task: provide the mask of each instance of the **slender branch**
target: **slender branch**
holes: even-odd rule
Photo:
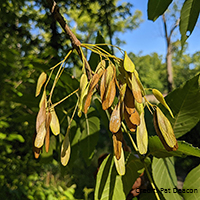
[[[179,24],[180,20],[180,17],[176,22],[172,29],[171,29],[169,37],[171,38],[172,34],[175,29]]]
[[[73,33],[65,21],[65,20],[61,14],[60,15],[59,8],[54,0],[46,0],[50,7],[51,12],[53,15],[55,19],[60,25],[67,35],[68,35],[71,42],[73,48],[76,49],[77,52],[79,56],[85,64],[89,80],[90,79],[91,79],[92,70],[91,70],[90,66],[85,57],[85,55],[83,59],[80,49],[81,43]]]
[[[170,37],[168,35],[167,30],[167,26],[166,21],[165,14],[162,15],[164,26],[165,37],[167,42],[167,45],[169,45],[170,41]]]

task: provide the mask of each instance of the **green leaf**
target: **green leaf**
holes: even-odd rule
[[[139,176],[144,170],[144,167],[141,161],[133,155],[127,152],[125,152],[126,168],[126,172],[124,176],[121,176],[117,174],[116,169],[114,163],[113,155],[112,154],[108,156],[104,160],[101,165],[97,175],[97,178],[95,190],[95,200],[111,200],[109,199],[115,200],[122,199],[126,199],[126,197],[133,185],[136,180]]]
[[[175,171],[173,158],[161,158],[159,159],[154,157],[153,160],[152,164],[152,168],[153,178],[155,182],[157,187],[166,199],[180,200],[182,199],[180,195],[177,193],[173,193],[173,187],[174,189],[177,185],[177,179]]]
[[[183,186],[182,190],[182,194],[184,198],[184,200],[200,200],[200,194],[199,196],[200,186],[200,165],[197,166],[197,167],[190,171],[185,180]]]
[[[18,140],[18,141],[24,143],[22,142],[26,142],[25,141],[22,135],[14,133],[12,133],[8,135],[9,136],[5,138],[9,141]]]
[[[158,158],[162,158],[174,156],[185,157],[190,155],[193,156],[200,157],[200,149],[196,147],[193,147],[192,144],[190,144],[184,141],[178,141],[178,150],[169,152],[165,149],[160,140],[158,137],[159,136],[153,136],[149,138],[149,147],[150,153],[154,156]]]
[[[83,155],[85,162],[86,160],[87,165],[89,165],[92,158],[95,147],[98,141],[99,135],[100,125],[100,121],[98,117],[96,117],[96,112],[94,108],[90,108],[87,115],[84,116],[86,116],[84,121],[82,125],[83,129],[81,137],[79,141],[82,155]]]
[[[95,71],[95,70],[97,66],[101,60],[100,61],[100,56],[97,54],[93,52],[92,52],[90,56],[89,61],[88,61],[92,70]],[[100,31],[98,31],[95,44],[105,44],[105,40],[102,35]],[[111,52],[107,45],[102,45],[104,46],[100,46],[100,47],[109,53],[111,53]]]
[[[200,1],[198,0],[185,0],[184,4],[183,5],[181,10],[180,25],[179,27],[181,35],[181,42],[182,48],[187,39],[192,33],[198,18],[200,11]]]
[[[185,134],[189,131],[199,122],[200,118],[200,89],[199,85],[200,73],[199,73],[191,79],[186,82],[181,86],[170,93],[166,96],[166,101],[169,106],[171,109],[175,117],[173,119],[169,114],[169,113],[164,106],[160,105],[158,106],[161,107],[163,112],[170,121],[175,134],[176,138],[178,138]]]
[[[154,21],[161,15],[163,14],[170,4],[171,4],[172,0],[149,0],[148,3],[148,19]]]

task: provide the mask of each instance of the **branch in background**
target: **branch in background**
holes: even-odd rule
[[[46,0],[50,7],[51,12],[53,15],[56,21],[60,24],[62,28],[69,37],[70,40],[73,48],[76,49],[77,52],[82,61],[85,63],[86,70],[88,75],[88,79],[91,79],[92,71],[88,62],[84,55],[83,54],[84,58],[82,56],[80,49],[81,43],[73,33],[65,21],[65,20],[61,14],[60,15],[59,8],[54,0]]]

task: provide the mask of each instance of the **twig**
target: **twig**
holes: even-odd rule
[[[55,19],[60,25],[67,35],[68,35],[71,42],[73,48],[76,49],[77,52],[79,56],[85,64],[86,70],[88,75],[88,79],[91,79],[92,73],[91,73],[92,71],[88,62],[87,63],[87,58],[86,60],[85,55],[83,59],[80,49],[81,43],[73,33],[65,21],[65,20],[62,15],[61,15],[59,11],[59,7],[58,7],[56,2],[53,0],[46,0],[50,7],[51,12],[53,15]]]

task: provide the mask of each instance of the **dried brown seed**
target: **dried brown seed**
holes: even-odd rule
[[[95,74],[92,78],[89,85],[89,90],[85,101],[84,108],[84,113],[86,114],[91,103],[92,96],[96,85],[97,85],[98,82],[100,77],[98,74]]]
[[[134,107],[134,112],[130,115],[129,120],[130,118],[131,123],[137,125],[137,126],[140,125],[140,117],[136,109]]]
[[[125,108],[124,111],[124,118],[128,127],[131,132],[135,132],[135,131],[137,127],[137,125],[132,123],[130,120],[130,116],[127,112]]]
[[[121,156],[122,142],[123,138],[123,134],[121,130],[121,128],[117,133],[113,134],[113,142],[114,154],[117,159],[118,160],[119,160]]]
[[[61,147],[61,162],[63,166],[66,166],[69,161],[71,150],[70,142],[69,140],[69,136],[67,132],[66,134]]]
[[[121,108],[120,103],[119,101],[118,103],[115,107],[111,115],[109,126],[110,131],[113,133],[117,133],[121,126],[121,119],[120,110],[121,110],[120,106]]]
[[[46,120],[46,100],[44,99],[40,109],[37,116],[36,121],[36,131],[37,133],[34,144],[35,147],[40,148],[44,143],[44,139],[46,135],[46,128],[45,124]]]
[[[132,91],[127,87],[124,99],[124,104],[125,108],[129,115],[131,115],[133,112],[134,114],[135,108],[134,100],[135,102],[134,97]]]
[[[112,104],[114,100],[116,93],[116,89],[115,82],[114,78],[113,78],[110,83],[106,93],[106,95],[102,102],[102,106],[103,110],[107,110]]]
[[[50,132],[49,128],[50,128],[51,117],[51,113],[49,111],[47,114],[46,121],[46,125],[45,123],[46,127],[46,131],[45,142],[45,150],[48,154],[50,139]]]

